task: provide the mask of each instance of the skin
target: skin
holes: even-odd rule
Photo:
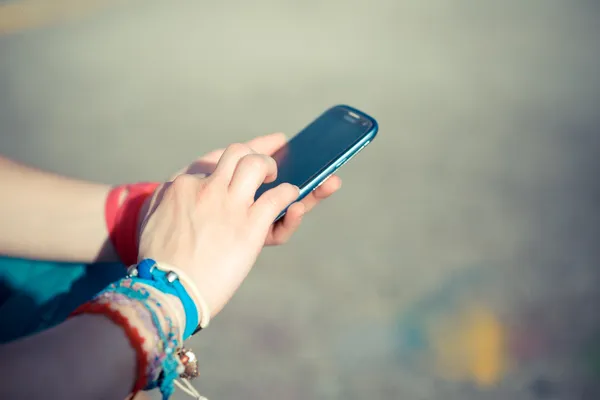
[[[111,186],[72,179],[36,169],[5,158],[0,157],[0,180],[3,186],[2,206],[0,210],[0,254],[33,259],[80,262],[117,261],[117,256],[109,240],[104,219],[104,203]],[[304,215],[315,207],[319,202],[335,193],[342,186],[338,176],[333,176],[301,202],[290,207],[285,217],[270,228],[264,245],[278,245],[286,243],[298,228]],[[213,172],[223,150],[216,150],[200,158],[173,176],[175,177],[183,173],[205,175]],[[245,144],[258,153],[271,154],[287,141],[283,134],[277,133],[256,138]],[[147,203],[141,212],[147,212]]]
[[[254,195],[260,185],[274,181],[277,175],[277,165],[271,157],[257,152],[247,144],[235,144],[228,147],[222,154],[212,174],[182,174],[157,189],[151,200],[143,220],[140,242],[140,257],[150,258],[177,266],[187,272],[207,302],[213,315],[217,314],[229,300],[248,273],[266,242],[287,240],[285,220],[279,225],[271,223],[283,209],[298,197],[299,191],[297,187],[284,183],[266,192],[254,202]],[[286,225],[296,229],[301,218],[300,213],[294,222]],[[307,208],[301,203],[302,211]]]
[[[304,214],[338,189],[342,183],[334,176],[301,202],[290,207],[284,219],[275,224],[271,223],[283,208],[297,197],[299,189],[285,183],[265,193],[255,202],[254,194],[259,186],[276,178],[277,170],[274,160],[263,153],[271,154],[286,141],[282,134],[274,134],[257,138],[246,144],[236,144],[201,157],[158,188],[141,211],[140,242],[140,258],[152,258],[174,265],[187,272],[209,305],[213,317],[221,310],[233,295],[249,272],[264,246],[285,243],[298,228]],[[124,398],[131,389],[134,379],[135,357],[121,328],[101,316],[79,316],[71,319],[49,330],[0,347],[0,373],[8,384],[0,385],[0,398],[63,398]],[[0,176],[7,193],[0,211],[0,253],[16,256],[75,261],[115,260],[116,256],[108,241],[103,219],[104,200],[110,188],[106,186],[77,181],[27,167],[6,159],[0,159]],[[39,193],[44,193],[44,202],[39,202]],[[29,360],[37,361],[34,369]],[[105,352],[107,346],[116,351]],[[31,382],[45,383],[31,386]]]
[[[32,184],[28,191],[23,188],[12,195],[9,203],[14,206],[4,208],[5,213],[0,212],[0,226],[28,226],[39,232],[48,232],[47,225],[61,226],[62,234],[49,237],[42,237],[40,242],[35,240],[44,235],[28,236],[24,242],[21,237],[5,238],[0,231],[0,254],[31,258],[87,262],[116,260],[116,256],[103,231],[104,219],[96,218],[110,187],[103,185],[96,185],[65,178],[30,168],[0,157],[0,178],[4,182],[13,182],[17,176],[25,176]],[[36,0],[22,0],[0,5],[0,35],[14,33],[29,29],[42,27],[85,16],[119,1],[84,1],[58,0],[47,2]],[[338,177],[333,177],[302,203],[291,206],[284,221],[273,226],[266,241],[268,245],[283,244],[289,239],[298,227],[304,214],[309,211],[321,200],[329,196],[340,187],[341,182]],[[40,192],[44,187],[51,192],[55,191],[43,209],[25,218],[21,214],[7,215],[9,210],[38,208],[40,204],[20,203],[22,199],[32,200],[36,198],[32,192]],[[286,140],[282,134],[254,141],[254,146],[267,154],[271,154],[271,149],[279,147]],[[35,219],[39,214],[50,215],[43,210],[64,211],[55,214],[56,225],[47,218]],[[76,205],[76,209],[69,210],[62,209],[65,199]],[[150,399],[144,393],[136,395],[135,400]],[[214,151],[208,158],[213,161],[219,157]],[[64,244],[66,239],[75,239],[68,248]],[[65,216],[70,218],[67,226],[63,226]],[[27,192],[31,193],[35,197],[28,197]],[[79,220],[79,225],[71,223]],[[37,187],[32,183],[40,183]]]
[[[272,222],[281,211],[298,196],[298,188],[284,183],[266,192],[255,202],[254,195],[259,186],[276,178],[277,167],[272,157],[257,153],[247,145],[235,144],[225,149],[211,175],[181,173],[175,179],[160,186],[155,192],[144,215],[140,236],[139,258],[152,258],[176,266],[186,273],[208,303],[213,317],[221,310],[233,295],[249,272],[269,237],[277,234]],[[131,389],[135,379],[136,356],[121,328],[102,316],[81,314],[49,330],[0,346],[0,374],[5,378],[0,388],[0,398],[47,398],[76,399],[84,398],[113,399],[124,398]],[[163,312],[174,312],[168,317],[183,330],[185,319],[181,314],[182,306],[177,298],[165,295],[161,302],[172,302],[172,307],[162,307]],[[146,337],[153,345],[157,338]]]
[[[338,175],[332,175],[319,187],[300,202],[293,204],[288,210],[284,218],[272,226],[264,244],[268,246],[285,244],[299,227],[303,217],[322,201],[331,196],[341,188],[342,182]],[[287,142],[287,137],[282,133],[276,133],[258,137],[244,144],[254,151],[261,154],[271,155]],[[195,162],[175,175],[176,176],[180,173],[207,175],[213,172],[218,161],[222,155],[225,149],[218,149],[200,158]]]

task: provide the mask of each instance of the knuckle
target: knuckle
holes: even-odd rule
[[[269,208],[274,209],[278,209],[279,207],[278,195],[277,197],[276,194],[272,192],[267,196],[266,197],[266,204],[267,202]]]
[[[266,170],[267,166],[265,159],[261,155],[251,154],[243,157],[239,162],[245,167],[253,170],[257,170],[262,171]]]
[[[277,170],[278,168],[276,161],[272,156],[264,155],[266,163],[270,165],[274,170]]]
[[[227,147],[226,152],[236,154],[247,154],[247,153],[251,152],[251,149],[246,145],[242,143],[234,143],[232,144],[231,144]]]
[[[184,174],[177,176],[173,181],[171,187],[172,185],[173,190],[177,192],[184,190],[195,184],[197,180],[194,176],[186,174]]]

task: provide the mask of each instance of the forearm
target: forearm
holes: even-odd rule
[[[116,254],[109,241],[104,219],[104,207],[106,197],[110,189],[109,185],[96,184],[67,178],[25,166],[0,156],[0,182],[2,186],[2,195],[0,199],[0,254],[11,256],[41,259],[84,262],[117,260]]]
[[[129,343],[123,329],[104,316],[92,315],[83,315],[71,319],[56,327],[33,336],[0,347],[0,375],[3,383],[0,387],[0,399],[124,399],[132,389],[136,376],[136,354]]]

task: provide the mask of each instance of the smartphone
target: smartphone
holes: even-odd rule
[[[327,110],[272,155],[278,166],[278,175],[276,180],[268,184],[264,184],[257,190],[255,199],[259,198],[264,192],[282,183],[290,183],[300,188],[300,194],[296,201],[300,201],[314,190],[338,169],[368,145],[375,137],[378,131],[378,125],[375,119],[357,109],[344,105],[338,105]],[[285,215],[289,206],[275,219],[278,220]]]

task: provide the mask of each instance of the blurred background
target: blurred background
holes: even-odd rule
[[[387,0],[359,1],[196,1],[0,0],[0,152],[29,164],[76,177],[112,183],[163,179],[208,150],[277,130],[293,135],[329,106],[345,102],[374,116],[380,123],[380,135],[361,155],[341,170],[344,189],[305,219],[304,225],[289,245],[265,251],[244,286],[210,328],[192,340],[203,366],[196,386],[210,399],[417,399],[600,399],[600,246],[600,184],[597,176],[600,145],[600,5],[594,1],[421,1]]]

